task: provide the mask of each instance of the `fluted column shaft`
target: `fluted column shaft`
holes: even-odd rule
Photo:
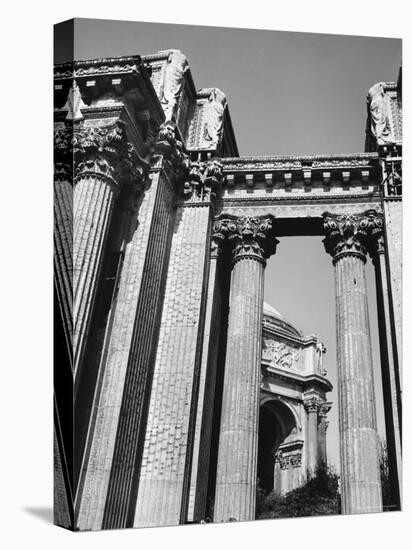
[[[255,519],[255,514],[260,386],[261,372],[261,355],[263,295],[265,258],[269,254],[262,247],[262,242],[271,226],[270,220],[242,218],[228,224],[229,239],[235,240],[231,285],[225,369],[219,443],[214,512],[214,522],[235,520],[240,521]],[[273,238],[272,245],[275,249],[276,242]],[[222,235],[226,232],[220,228]]]
[[[215,521],[226,521],[233,517],[238,521],[254,519],[256,486],[259,403],[261,351],[261,328],[262,318],[264,265],[255,258],[245,256],[235,264],[232,273],[228,338],[222,408],[222,416],[219,447],[215,510]]]
[[[311,400],[305,404],[306,409],[307,413],[308,425],[308,438],[307,442],[308,446],[308,460],[307,467],[310,473],[314,474],[316,469],[318,456],[318,404],[315,400]]]
[[[74,189],[74,251],[73,282],[74,304],[73,302],[74,326],[73,342],[74,348],[74,372],[77,372],[83,352],[90,322],[91,312],[96,292],[98,279],[101,269],[103,255],[115,199],[117,192],[117,187],[110,179],[102,177],[97,174],[87,174],[78,180]]]
[[[70,361],[72,364],[73,328],[73,189],[70,174],[56,174],[54,186],[54,259],[55,277],[57,293]]]
[[[366,260],[365,242],[369,236],[368,219],[363,216],[342,216],[327,219],[325,224],[327,233],[325,244],[326,250],[334,256],[336,308],[339,416],[342,496],[342,513],[357,513],[378,512],[382,510],[382,504],[374,385],[366,281],[364,265]]]

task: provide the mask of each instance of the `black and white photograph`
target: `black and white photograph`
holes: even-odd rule
[[[55,524],[75,530],[156,527],[195,523],[237,522],[268,518],[388,512],[401,509],[402,482],[401,449],[402,406],[401,401],[402,89],[401,40],[395,39],[76,19],[55,26],[54,111],[55,180]]]
[[[291,548],[404,548],[409,503],[408,444],[408,336],[408,215],[407,160],[409,61],[405,9],[378,0],[368,7],[361,3],[272,5],[182,1],[122,6],[93,1],[82,6],[75,0],[73,6],[44,7],[43,14],[19,1],[11,8],[21,14],[6,24],[3,128],[6,138],[3,211],[2,330],[4,342],[2,490],[3,548],[142,547],[167,549],[281,546]]]

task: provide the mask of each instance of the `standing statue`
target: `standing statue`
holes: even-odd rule
[[[205,111],[205,116],[204,139],[205,141],[209,142],[208,147],[213,149],[218,144],[221,138],[223,130],[224,114],[227,102],[226,96],[221,90],[214,88],[211,93]]]
[[[166,66],[164,68],[160,88],[160,100],[166,117],[166,121],[171,120],[175,121],[178,101],[182,88],[184,76],[189,67],[188,62],[184,54],[179,50],[167,50],[168,54],[168,58]]]
[[[384,89],[384,83],[380,82],[370,88],[367,97],[367,102],[368,106],[370,130],[372,134],[376,139],[378,145],[380,145],[394,141],[390,128],[386,100],[386,95]]]
[[[318,373],[324,376],[326,376],[327,372],[326,368],[323,365],[323,356],[326,351],[326,348],[322,342],[318,341],[317,340],[316,347],[317,365],[316,369]]]

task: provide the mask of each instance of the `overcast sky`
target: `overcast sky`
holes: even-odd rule
[[[77,19],[75,26],[75,60],[138,54],[143,55],[166,49],[181,49],[189,60],[196,87],[217,87],[224,91],[227,97],[240,155],[319,154],[363,152],[366,115],[365,98],[370,86],[379,81],[396,81],[401,59],[401,41],[397,39],[278,32],[274,31],[82,19]],[[320,237],[281,238],[276,255],[269,260],[265,280],[265,299],[306,334],[317,333],[327,346],[326,365],[335,388],[329,397],[334,403],[330,416],[328,443],[331,462],[338,466],[338,445],[335,316],[333,268],[330,257],[325,254]],[[379,364],[374,276],[372,267],[368,261],[367,270],[376,385],[377,390],[379,431],[383,436],[384,430]],[[56,51],[56,63],[67,60]]]

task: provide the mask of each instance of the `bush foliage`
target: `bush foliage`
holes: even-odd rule
[[[309,476],[306,482],[301,486],[283,495],[277,494],[273,491],[267,494],[258,486],[257,492],[256,513],[256,519],[281,518],[340,514],[341,509],[340,505],[339,482],[339,477],[333,469],[322,464],[317,469],[314,476]]]

